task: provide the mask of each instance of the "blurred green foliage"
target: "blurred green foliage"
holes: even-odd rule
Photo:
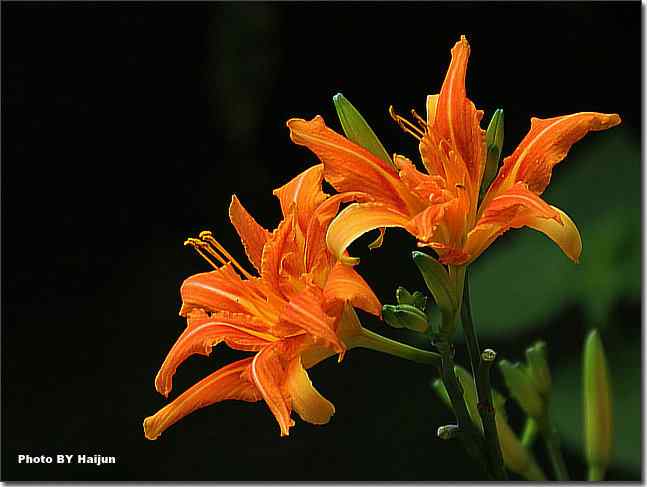
[[[592,134],[585,147],[572,149],[572,154],[553,171],[553,179],[544,196],[547,201],[567,212],[577,224],[583,240],[583,251],[580,264],[576,265],[566,258],[558,247],[541,234],[527,229],[512,230],[490,248],[472,267],[473,309],[477,319],[479,336],[493,340],[512,340],[529,330],[543,327],[568,305],[580,305],[590,326],[604,327],[612,307],[623,297],[639,299],[641,287],[641,207],[640,146],[617,128],[603,135]]]

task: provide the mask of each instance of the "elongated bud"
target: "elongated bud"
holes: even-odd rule
[[[391,326],[397,328],[406,328],[423,333],[429,328],[426,316],[424,312],[414,306],[405,304],[399,305],[384,305],[382,309],[382,314],[385,321]]]
[[[404,287],[401,286],[396,289],[396,299],[399,305],[405,304],[414,306],[422,311],[425,311],[426,305],[427,297],[420,292],[421,291],[416,291],[412,294],[407,291]]]
[[[451,401],[449,397],[448,393],[441,379],[435,379],[431,384],[432,388],[443,402],[444,402],[446,406],[452,409]]]
[[[504,134],[504,113],[502,109],[497,109],[493,115],[486,133],[486,143],[487,157],[481,187],[481,195],[484,195],[496,175],[502,150]]]
[[[501,415],[497,413],[495,420],[504,463],[509,470],[522,476],[528,480],[546,480],[545,475],[536,463],[533,456],[523,445],[509,425],[506,419]]]
[[[421,274],[427,286],[434,298],[442,315],[441,333],[449,336],[453,333],[456,323],[458,297],[455,294],[450,283],[449,276],[445,268],[434,258],[422,252],[414,251],[412,254],[413,259]]]
[[[551,385],[551,376],[547,358],[546,343],[541,341],[526,349],[526,355],[528,366],[528,372],[540,394],[545,397],[549,396]]]
[[[380,159],[393,165],[393,161],[380,141],[359,111],[339,92],[332,98],[344,132],[348,139],[366,149]]]
[[[545,405],[533,381],[529,375],[520,364],[513,364],[506,360],[500,360],[499,366],[510,393],[528,415],[534,418],[540,418],[543,414]]]
[[[585,441],[587,462],[589,466],[589,480],[602,480],[609,462],[612,440],[612,411],[609,375],[603,346],[597,330],[592,330],[586,340],[583,359],[584,417]]]
[[[473,377],[467,370],[460,366],[456,365],[454,368],[455,373],[460,383],[463,390],[463,397],[468,410],[468,412],[472,421],[482,432],[483,428],[482,423],[478,409],[478,397]]]

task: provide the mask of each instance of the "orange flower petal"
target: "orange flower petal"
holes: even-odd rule
[[[308,333],[312,337],[341,354],[345,351],[345,347],[340,341],[336,334],[335,325],[336,319],[326,314],[323,308],[324,302],[324,296],[322,290],[317,286],[311,285],[306,287],[303,291],[294,295],[287,305],[281,310],[280,320],[285,323],[297,326]]]
[[[378,200],[390,205],[403,212],[412,211],[421,205],[400,181],[397,174],[392,166],[376,157],[372,153],[349,140],[327,127],[321,116],[316,116],[313,120],[307,121],[300,119],[290,119],[287,123],[292,141],[297,144],[306,146],[316,154],[324,165],[324,175],[327,181],[339,192],[355,191],[362,191],[370,194]]]
[[[257,291],[257,281],[247,280],[242,280],[238,274],[233,270],[232,265],[228,264],[215,271],[193,275],[186,279],[183,283],[180,290],[183,304],[180,312],[180,316],[186,316],[189,311],[196,308],[214,312],[219,311],[241,312],[251,314],[259,313],[259,302]]]
[[[278,339],[267,332],[267,326],[252,316],[246,315],[225,313],[211,317],[203,311],[195,310],[190,313],[188,319],[188,325],[171,349],[164,361],[155,379],[155,387],[158,392],[167,397],[172,388],[172,379],[179,365],[193,354],[210,355],[212,348],[223,340],[233,349],[248,351],[257,351]]]
[[[326,199],[327,195],[322,191],[321,186],[323,179],[324,166],[320,164],[307,169],[289,182],[279,188],[274,190],[273,194],[279,198],[282,211],[284,218],[288,216],[292,205],[295,205],[301,230],[305,234],[310,219],[314,209]]]
[[[281,436],[285,436],[289,435],[289,429],[295,424],[291,417],[291,405],[287,393],[284,389],[285,372],[280,359],[285,347],[284,343],[280,342],[275,345],[267,347],[258,353],[253,359],[251,367],[251,377],[258,390],[270,409],[280,426]]]
[[[245,251],[249,260],[260,273],[261,266],[261,259],[263,247],[271,235],[267,230],[260,226],[241,204],[236,195],[233,195],[229,210],[230,219],[242,241]]]
[[[275,229],[263,250],[261,265],[261,274],[264,281],[274,290],[279,291],[282,287],[283,264],[287,254],[296,252],[295,242],[296,238],[294,224],[294,217],[283,219],[277,228]]]
[[[485,132],[479,125],[484,112],[476,109],[474,105],[467,97],[465,87],[466,72],[470,51],[470,47],[464,35],[451,50],[452,59],[436,103],[434,124],[433,129],[444,139],[450,143],[452,149],[456,151],[465,164],[471,179],[472,185],[478,188],[484,167],[485,159]]]
[[[354,306],[377,316],[381,316],[381,304],[367,283],[352,267],[345,265],[341,262],[337,262],[329,274],[324,290],[324,296],[328,312],[336,316],[341,315],[345,303],[349,302]]]
[[[500,195],[491,200],[488,204],[473,230],[469,232],[464,249],[469,256],[469,262],[473,261],[479,255],[499,236],[511,228],[518,228],[532,224],[538,226],[540,220],[551,221],[555,224],[548,224],[546,228],[553,229],[554,225],[565,226],[565,222],[561,221],[561,212],[549,205],[536,194],[528,189],[525,183],[519,182]]]
[[[329,226],[326,237],[328,247],[333,255],[339,260],[348,264],[356,264],[358,260],[344,255],[347,248],[352,242],[368,231],[383,227],[406,227],[410,219],[406,215],[381,203],[355,203],[341,211]]]
[[[425,174],[417,170],[413,163],[405,157],[396,154],[394,158],[399,170],[399,176],[404,184],[423,201],[427,203],[437,203],[445,201],[451,197],[445,188],[446,184],[445,180],[442,176]]]
[[[299,358],[295,358],[290,364],[287,373],[286,386],[291,399],[293,408],[303,420],[313,424],[319,425],[328,423],[335,410],[334,405],[320,394],[312,384]]]
[[[578,264],[582,249],[582,241],[578,230],[576,226],[569,216],[561,210],[555,207],[551,207],[558,213],[562,224],[557,223],[556,220],[533,217],[526,222],[526,226],[530,227],[543,233],[556,243],[569,258]]]
[[[617,114],[606,114],[591,112],[584,112],[545,119],[531,118],[531,129],[511,155],[506,157],[497,177],[493,183],[487,197],[492,197],[518,181],[525,181],[533,192],[541,194],[549,183],[553,167],[565,158],[572,145],[581,139],[590,131],[598,131],[605,130],[619,124],[621,120]]]
[[[252,358],[247,358],[228,365],[211,374],[190,388],[155,414],[145,419],[143,425],[146,438],[153,440],[159,437],[162,432],[187,415],[200,408],[225,400],[232,399],[253,402],[260,400],[261,396],[253,383],[249,382],[247,370],[252,364]]]

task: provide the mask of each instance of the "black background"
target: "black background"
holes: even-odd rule
[[[281,213],[271,191],[316,161],[312,154],[290,143],[284,121],[293,116],[309,118],[318,113],[338,128],[331,97],[342,91],[363,113],[392,151],[415,156],[415,146],[388,118],[386,106],[424,111],[424,96],[439,90],[454,42],[465,33],[472,46],[467,92],[488,117],[496,107],[505,107],[507,154],[528,130],[530,116],[550,116],[581,111],[617,112],[623,116],[623,129],[640,137],[640,3],[363,3],[359,4],[155,3],[2,3],[3,106],[2,200],[3,302],[3,480],[416,480],[479,479],[458,444],[436,440],[434,430],[452,419],[427,386],[431,370],[364,350],[351,353],[340,366],[329,360],[310,372],[314,383],[338,408],[330,424],[321,428],[298,421],[288,438],[280,438],[277,424],[263,403],[226,402],[191,414],[153,443],[144,439],[141,422],[165,403],[153,389],[153,378],[164,356],[184,325],[179,316],[179,285],[186,276],[206,269],[204,263],[181,245],[184,238],[210,228],[236,256],[243,252],[225,215],[233,192],[266,227],[274,228]],[[388,302],[395,284],[416,280],[412,265],[399,265],[397,282],[390,267],[393,248],[412,241],[396,235],[385,248],[381,262],[365,269],[378,295]],[[19,453],[54,455],[63,453],[117,456],[117,465],[97,466],[17,465]],[[180,392],[213,369],[239,356],[221,345],[209,358],[193,357],[178,372],[175,389]],[[566,452],[575,472],[584,472],[580,459]],[[367,320],[368,326],[388,335],[384,324]],[[626,472],[612,471],[609,478],[627,478]]]

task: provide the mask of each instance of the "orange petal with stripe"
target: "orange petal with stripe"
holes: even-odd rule
[[[301,359],[297,357],[289,364],[286,381],[286,387],[291,400],[292,407],[304,421],[319,425],[328,423],[335,410],[334,405],[320,394],[313,385],[308,375],[301,362]]]
[[[369,231],[383,227],[400,227],[405,228],[410,219],[404,214],[381,203],[355,203],[341,211],[329,226],[326,236],[326,241],[329,249],[336,258],[344,263],[353,265],[357,263],[358,259],[349,257],[344,254],[349,245],[362,235]]]
[[[479,125],[484,112],[476,109],[473,103],[467,98],[465,84],[470,47],[464,35],[451,50],[452,59],[435,106],[435,112],[433,128],[442,138],[449,142],[452,149],[456,151],[465,164],[473,185],[478,187],[485,163],[485,132]]]
[[[270,233],[266,229],[259,225],[243,206],[235,195],[233,194],[229,209],[229,217],[239,236],[243,244],[247,257],[259,273],[261,269],[261,260],[263,247],[270,237]]]
[[[212,317],[200,310],[193,310],[188,317],[188,325],[173,346],[164,361],[155,379],[155,387],[158,392],[167,397],[172,388],[172,379],[178,367],[190,356],[196,354],[209,356],[214,346],[223,341],[229,346],[234,349],[246,351],[257,351],[278,339],[267,332],[267,326],[255,317],[248,315],[222,313]]]
[[[536,226],[540,220],[552,221],[548,228],[553,229],[554,225],[567,226],[561,218],[562,213],[555,208],[549,205],[536,194],[528,189],[525,183],[519,182],[503,193],[490,201],[473,230],[469,232],[464,249],[469,256],[469,263],[477,257],[499,236],[511,228],[518,228],[532,224]]]
[[[337,316],[341,315],[345,303],[349,302],[354,306],[377,316],[381,316],[381,304],[365,280],[350,266],[345,265],[341,262],[337,262],[329,274],[323,293],[325,299],[327,310],[332,315]]]
[[[180,290],[182,301],[181,316],[186,316],[191,310],[196,308],[214,312],[219,311],[239,312],[253,314],[259,312],[259,302],[256,280],[242,280],[238,274],[234,271],[231,264],[227,264],[217,270],[205,273],[201,273],[191,276],[184,281]]]
[[[556,243],[569,258],[578,264],[582,249],[582,243],[580,234],[575,224],[569,216],[564,212],[556,207],[551,207],[558,213],[562,223],[561,225],[552,219],[547,219],[532,217],[526,222],[526,226],[530,227],[543,233]]]
[[[364,148],[354,143],[327,127],[322,117],[318,115],[310,121],[293,118],[287,122],[290,132],[291,140],[297,144],[306,146],[316,154],[324,165],[324,177],[338,192],[359,191],[369,193],[376,199],[392,206],[403,212],[412,211],[418,208],[419,204],[415,198],[400,181],[397,174],[391,165],[381,160]]]
[[[289,429],[295,424],[291,417],[291,402],[284,385],[286,372],[282,364],[290,361],[285,356],[289,345],[286,340],[265,348],[256,355],[253,359],[250,371],[252,380],[279,424],[281,436],[289,436]]]
[[[315,208],[321,204],[326,199],[327,195],[322,191],[321,186],[323,179],[324,166],[320,164],[306,170],[281,187],[274,190],[273,194],[279,198],[280,204],[284,218],[288,216],[293,204],[296,208],[300,228],[305,235],[309,220]]]
[[[252,402],[258,401],[262,398],[255,385],[248,380],[248,370],[252,363],[253,358],[247,358],[225,366],[194,385],[152,416],[145,418],[143,425],[146,438],[150,440],[157,439],[165,430],[184,417],[198,409],[221,401],[231,399]]]
[[[300,292],[295,294],[289,302],[281,311],[280,318],[281,322],[296,326],[305,331],[318,342],[323,344],[331,348],[342,355],[346,348],[336,335],[335,324],[335,318],[328,315],[324,310],[324,295],[322,290],[318,286],[310,285]]]
[[[560,116],[546,119],[532,118],[530,130],[512,154],[506,158],[489,192],[493,196],[518,181],[525,181],[531,190],[539,194],[544,191],[550,180],[553,167],[565,158],[572,145],[585,136],[588,132],[605,130],[617,125],[622,121],[617,114],[607,114],[591,112],[583,112],[564,116]]]

